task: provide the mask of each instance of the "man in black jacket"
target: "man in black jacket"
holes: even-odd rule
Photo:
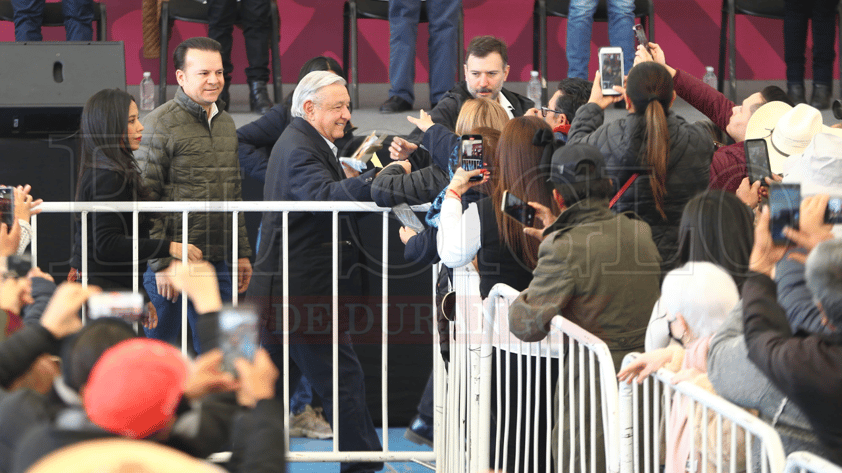
[[[293,212],[288,215],[288,260],[284,259],[282,234],[283,212],[267,212],[263,215],[259,253],[255,264],[256,272],[248,297],[261,310],[261,341],[280,370],[284,370],[283,357],[283,333],[284,283],[288,283],[290,330],[290,385],[295,386],[303,372],[323,401],[327,420],[333,421],[332,350],[331,330],[339,330],[339,420],[338,441],[340,451],[376,451],[382,449],[366,404],[364,376],[347,331],[348,309],[340,303],[340,327],[331,327],[333,234],[331,213]],[[372,169],[361,174],[340,165],[335,141],[345,136],[345,126],[351,118],[350,101],[344,79],[329,71],[315,71],[306,75],[298,84],[293,95],[292,112],[294,118],[274,146],[268,165],[264,190],[264,201],[371,201],[371,183],[378,170]],[[340,218],[339,296],[357,293],[356,280],[347,273],[358,262],[356,221],[353,215]],[[341,472],[364,472],[381,470],[383,463],[342,463]],[[289,279],[284,281],[283,268],[288,261]]]
[[[823,225],[824,212],[827,207],[828,195],[804,198],[800,211],[800,230],[786,229],[787,238],[812,251],[806,262],[806,281],[823,315],[822,322],[832,331],[830,335],[807,334],[802,331],[793,334],[784,311],[777,301],[776,287],[773,280],[775,264],[785,253],[787,247],[773,245],[769,228],[769,208],[764,209],[756,227],[750,269],[756,273],[746,279],[742,292],[745,339],[749,358],[781,391],[802,409],[820,440],[832,454],[830,460],[838,464],[842,463],[842,406],[839,401],[842,394],[842,335],[839,331],[842,322],[842,240],[833,238],[828,225]]]
[[[430,117],[434,123],[443,125],[454,132],[457,118],[465,101],[474,98],[483,98],[498,101],[511,118],[523,116],[535,103],[521,95],[505,89],[504,84],[510,70],[508,63],[507,46],[503,41],[492,36],[479,36],[472,39],[467,49],[464,69],[466,80],[458,83],[446,94],[430,112]],[[405,159],[417,149],[424,133],[417,127],[406,139],[395,137],[390,148],[392,159]],[[431,163],[428,152],[416,153],[412,160],[415,168],[425,167]]]

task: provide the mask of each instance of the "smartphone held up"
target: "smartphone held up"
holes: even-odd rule
[[[461,139],[460,156],[459,166],[466,171],[471,171],[484,168],[483,143],[482,135],[472,135],[462,135]],[[483,178],[482,174],[470,178],[471,182],[481,181]]]
[[[526,202],[514,195],[508,191],[504,191],[502,202],[502,210],[504,214],[516,220],[525,226],[529,227],[533,226],[536,210]]]
[[[14,222],[14,214],[15,210],[14,205],[14,188],[7,186],[0,186],[0,223],[5,223],[10,230]]]
[[[623,53],[621,47],[603,47],[599,49],[599,66],[602,94],[605,96],[614,96],[621,95],[614,88],[615,86],[622,87],[624,75],[623,64]]]

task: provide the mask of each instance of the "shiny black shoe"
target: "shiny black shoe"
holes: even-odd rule
[[[252,113],[257,113],[262,115],[269,111],[272,108],[273,104],[269,97],[266,82],[264,81],[255,81],[249,83],[250,95],[250,108]]]
[[[806,103],[805,88],[803,83],[787,83],[787,94],[793,103],[793,104]]]
[[[412,110],[412,104],[405,100],[397,96],[391,97],[382,104],[380,108],[380,113],[385,114],[404,112]]]
[[[409,427],[406,430],[404,434],[404,438],[418,445],[427,445],[431,447],[433,446],[433,425],[422,420],[420,416],[416,415],[412,420]]]
[[[814,83],[810,105],[815,108],[821,110],[827,109],[830,107],[830,103],[832,96],[832,85],[828,84]]]

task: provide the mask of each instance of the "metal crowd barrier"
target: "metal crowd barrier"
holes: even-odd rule
[[[804,451],[794,452],[787,456],[784,473],[842,473],[842,467],[835,464],[812,453]]]
[[[598,451],[604,454],[606,472],[619,472],[619,436],[617,384],[613,361],[605,343],[568,320],[557,317],[547,338],[543,342],[525,343],[515,338],[508,329],[508,307],[519,293],[510,287],[501,284],[494,287],[484,303],[479,294],[479,277],[471,264],[454,270],[454,288],[457,294],[455,322],[451,322],[451,368],[447,375],[448,409],[458,408],[459,415],[449,416],[445,435],[457,437],[448,439],[445,471],[485,471],[489,468],[511,473],[547,471],[596,471],[595,457]],[[557,441],[561,452],[554,464],[552,434],[554,425],[569,426],[567,434]],[[553,407],[558,396],[562,397],[561,407],[555,415]]]
[[[232,214],[233,235],[237,235],[239,212],[283,212],[282,228],[284,245],[283,251],[284,259],[283,271],[284,280],[288,282],[288,222],[289,212],[331,212],[333,233],[332,258],[333,299],[338,298],[338,256],[339,212],[382,212],[382,324],[381,374],[383,381],[381,392],[382,426],[384,434],[380,437],[384,451],[372,452],[350,452],[338,450],[339,396],[333,398],[333,447],[331,452],[313,452],[289,451],[289,400],[291,393],[289,383],[289,335],[288,304],[284,304],[283,334],[285,368],[283,372],[285,443],[287,450],[287,460],[294,462],[339,462],[362,461],[404,462],[408,461],[432,462],[437,460],[436,451],[393,451],[389,448],[388,425],[388,369],[389,363],[388,348],[389,344],[388,323],[388,225],[390,208],[379,208],[372,203],[348,202],[226,202],[182,201],[178,202],[47,202],[40,206],[43,213],[81,213],[81,241],[87,241],[89,231],[87,213],[100,211],[132,213],[134,233],[133,255],[134,265],[133,289],[138,290],[141,276],[137,274],[138,264],[138,217],[141,212],[182,213],[182,234],[187,235],[187,225],[190,212],[228,212]],[[33,265],[38,265],[38,218],[35,214],[31,219],[33,234],[31,246]],[[338,333],[333,331],[333,391],[338,392],[339,381],[337,376],[338,356]],[[186,354],[187,342],[186,297],[182,297],[182,349]],[[86,285],[88,246],[82,244],[82,282]],[[338,327],[339,308],[337,304],[332,304],[332,327]],[[232,294],[237,294],[237,266],[232,264]],[[232,261],[238,261],[238,245],[232,245]],[[187,261],[187,245],[183,245],[182,260]],[[288,297],[288,288],[285,283],[284,295]],[[236,305],[237,301],[235,296],[231,302]],[[437,371],[441,365],[435,364]]]
[[[780,438],[774,428],[756,416],[718,396],[689,382],[683,382],[676,385],[670,383],[674,373],[662,368],[645,379],[642,385],[621,383],[619,396],[621,432],[621,473],[659,473],[664,462],[663,457],[668,449],[674,450],[675,434],[670,427],[670,416],[677,402],[689,402],[687,411],[691,413],[686,426],[689,430],[690,446],[689,460],[687,471],[691,473],[728,471],[734,473],[743,471],[769,473],[783,472],[785,455]],[[633,361],[640,354],[633,352],[624,358],[623,367]],[[701,426],[695,423],[697,408],[701,411]],[[643,426],[639,425],[639,405],[643,410]],[[712,433],[709,427],[711,417],[715,426]],[[744,465],[737,461],[741,455]],[[741,439],[744,445],[738,448]],[[697,432],[700,436],[697,442]]]

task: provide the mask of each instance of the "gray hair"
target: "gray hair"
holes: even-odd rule
[[[842,239],[839,238],[819,243],[809,254],[805,267],[806,285],[810,290],[815,301],[820,302],[826,316],[838,329],[842,329]]]
[[[293,117],[305,117],[303,106],[306,101],[310,100],[316,103],[319,102],[317,95],[322,88],[336,83],[343,85],[347,84],[345,79],[331,71],[314,71],[307,74],[297,85],[293,94],[291,109],[291,113]]]

